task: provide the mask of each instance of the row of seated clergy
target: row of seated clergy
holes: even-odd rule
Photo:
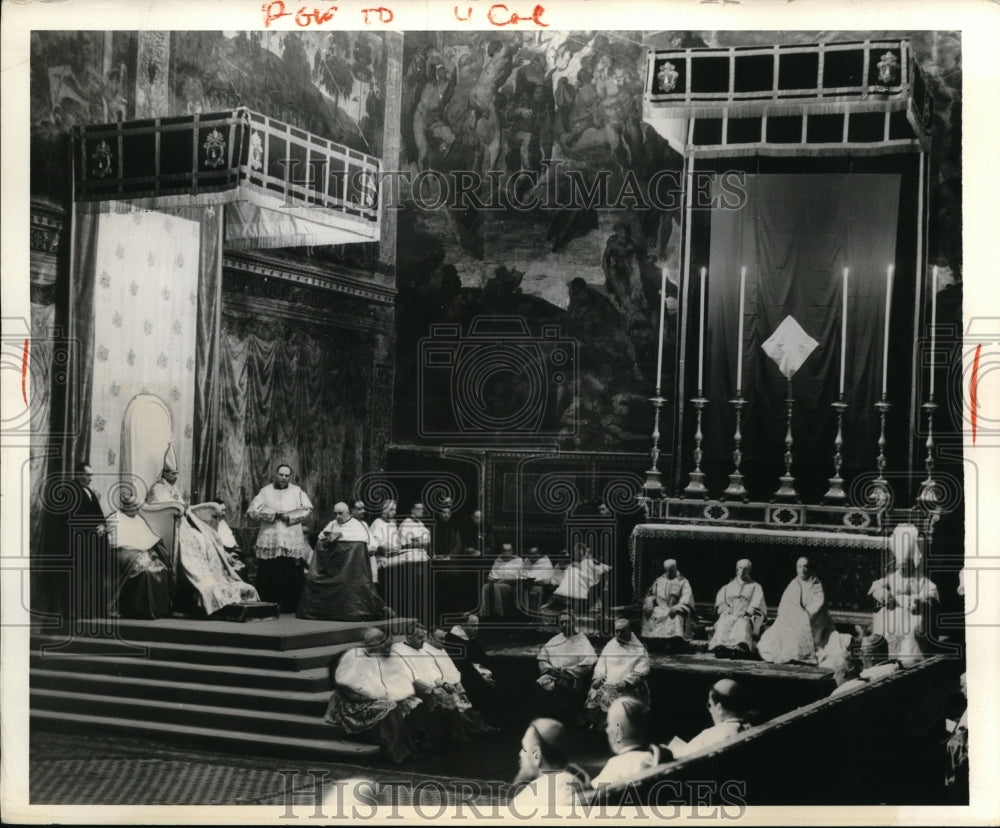
[[[417,695],[440,719],[449,743],[466,744],[473,734],[489,731],[490,727],[473,707],[463,686],[460,673],[444,647],[446,634],[443,629],[437,628],[429,639],[425,627],[414,621],[408,624],[405,639],[392,645],[391,652],[400,658],[410,673]]]
[[[411,507],[409,515],[400,522],[396,522],[397,504],[393,499],[383,502],[379,517],[372,521],[370,527],[375,540],[377,567],[383,568],[405,563],[422,563],[432,558],[449,558],[467,556],[478,556],[482,554],[483,540],[482,512],[476,509],[464,524],[453,517],[451,499],[446,497],[437,513],[433,534],[424,522],[426,518],[424,504],[416,501]]]
[[[503,543],[499,554],[494,562],[481,591],[482,614],[486,617],[516,617],[520,611],[538,612],[562,581],[566,567],[557,559],[556,563],[547,555],[542,555],[539,547],[531,547],[524,557],[516,556],[511,543]]]
[[[518,774],[515,780],[517,791],[508,804],[512,813],[521,819],[542,815],[573,816],[585,813],[576,809],[607,787],[629,784],[656,766],[730,741],[748,728],[745,700],[741,687],[732,679],[721,679],[709,690],[707,706],[713,723],[687,743],[675,737],[667,747],[649,742],[649,707],[646,702],[630,697],[620,697],[609,707],[605,732],[613,755],[598,774],[589,780],[571,760],[571,745],[569,727],[558,720],[543,717],[533,720],[522,737]]]
[[[399,763],[439,750],[449,741],[467,741],[472,734],[490,729],[473,712],[455,667],[444,648],[441,634],[426,640],[416,627],[411,627],[402,646],[393,645],[384,632],[373,628],[365,631],[362,645],[345,652],[341,657],[334,674],[335,685],[327,709],[326,720],[351,736],[378,744],[391,761]]]
[[[820,579],[816,576],[807,557],[800,557],[796,563],[796,575],[784,590],[773,625],[763,630],[768,611],[762,586],[752,578],[752,563],[747,558],[737,561],[735,578],[718,590],[715,603],[717,617],[709,647],[719,657],[750,657],[756,652],[763,661],[780,664],[794,662],[813,664],[832,671],[845,661],[851,635],[837,632]],[[896,563],[895,571],[873,583],[869,592],[877,601],[871,629],[890,640],[890,651],[906,665],[922,658],[920,639],[924,634],[930,604],[938,599],[936,586],[921,573],[917,529],[907,523],[896,528],[890,541]],[[646,637],[673,639],[673,650],[682,650],[690,636],[694,604],[690,583],[678,572],[675,560],[664,561],[665,572],[653,584],[643,603],[644,631]]]
[[[218,532],[188,507],[176,485],[178,474],[176,459],[171,446],[166,452],[162,473],[147,492],[147,503],[181,503],[184,507],[184,513],[178,525],[176,539],[178,551],[175,573],[178,597],[183,584],[193,588],[193,602],[208,616],[229,605],[260,600],[256,589],[241,579],[233,555],[227,551]]]

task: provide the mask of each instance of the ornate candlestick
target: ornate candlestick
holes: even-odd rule
[[[658,463],[660,452],[658,445],[661,434],[659,428],[660,424],[661,410],[666,400],[659,395],[659,388],[656,394],[650,400],[654,407],[654,421],[652,434],[651,467],[646,473],[646,480],[643,486],[643,495],[647,497],[663,497],[663,488]]]
[[[917,497],[918,502],[929,511],[935,511],[940,508],[938,501],[938,487],[933,478],[934,458],[933,421],[937,405],[933,400],[933,394],[930,394],[927,402],[920,407],[927,412],[928,428],[925,444],[927,453],[925,460],[925,466],[927,473],[927,478],[921,483],[921,487]]]
[[[787,425],[785,439],[785,450],[784,454],[785,474],[779,478],[781,485],[774,495],[775,499],[798,501],[798,495],[794,485],[795,479],[791,472],[791,467],[793,460],[793,439],[792,428],[793,406],[794,402],[791,377],[789,377],[788,388],[788,396],[786,400],[786,421]]]
[[[736,420],[734,435],[734,450],[732,456],[735,470],[729,475],[729,486],[724,490],[724,495],[732,497],[740,497],[745,503],[748,499],[748,492],[744,485],[741,470],[742,457],[741,446],[742,437],[741,424],[742,410],[746,404],[746,399],[738,394],[737,398],[729,401],[735,410]]]
[[[879,452],[877,458],[878,477],[873,483],[869,498],[879,509],[888,505],[890,496],[887,482],[884,477],[884,473],[886,466],[886,459],[885,455],[886,439],[885,427],[886,423],[886,416],[891,406],[883,392],[882,399],[874,404],[880,413],[880,435],[878,441]]]
[[[702,389],[698,389],[697,397],[691,400],[697,410],[696,419],[695,446],[694,452],[695,468],[689,474],[689,483],[682,492],[686,495],[698,495],[707,499],[708,495],[707,489],[704,483],[704,472],[699,468],[704,454],[701,447],[703,438],[702,427],[702,412],[708,400],[703,397]]]
[[[830,487],[824,497],[824,502],[843,504],[846,499],[846,494],[843,488],[843,480],[840,474],[843,459],[841,453],[844,442],[842,428],[843,416],[848,406],[843,400],[842,393],[838,400],[831,404],[837,414],[837,432],[835,440],[834,467],[835,475],[829,479]]]

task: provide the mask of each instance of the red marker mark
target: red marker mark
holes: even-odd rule
[[[311,11],[302,5],[297,11],[294,18],[296,25],[304,28],[314,24],[319,25],[331,21],[338,10],[338,6],[331,6],[323,12],[314,7]],[[286,10],[284,0],[273,0],[273,2],[262,4],[265,28],[269,27],[272,22],[286,16],[290,16],[293,12]]]
[[[467,22],[471,19],[472,13],[472,7],[467,7],[466,17],[461,17],[459,13],[459,9],[456,5],[454,8],[454,14],[456,18],[459,22]]]
[[[542,22],[541,18],[545,10],[543,6],[539,5],[535,6],[530,16],[523,16],[516,13],[511,13],[506,5],[502,4],[494,4],[489,9],[487,15],[489,22],[496,27],[501,27],[524,22],[532,22],[541,27],[548,27],[549,24]],[[505,19],[502,15],[510,15]]]
[[[25,337],[23,348],[21,378],[21,385],[22,397],[26,406],[28,405],[26,386],[29,358],[29,339]]]
[[[978,369],[982,345],[980,343],[977,347],[973,365],[972,374],[970,384],[970,401],[971,417],[972,439],[973,445],[975,445],[977,428],[977,415],[978,401],[977,397]]]
[[[369,13],[376,13],[378,17],[378,22],[385,24],[392,22],[394,18],[394,13],[390,8],[382,7],[367,8],[362,10],[365,24],[370,25]]]

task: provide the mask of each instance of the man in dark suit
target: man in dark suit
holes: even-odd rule
[[[45,598],[46,609],[60,617],[59,629],[80,628],[82,620],[106,617],[111,610],[109,603],[111,571],[104,512],[98,495],[91,487],[93,472],[88,462],[77,463],[72,480],[49,481],[46,527],[48,555],[53,565],[60,567],[60,571],[50,573]]]

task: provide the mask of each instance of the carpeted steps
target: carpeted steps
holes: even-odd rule
[[[341,761],[360,761],[379,757],[380,749],[376,746],[325,737],[321,734],[307,739],[283,736],[278,738],[220,728],[198,727],[128,719],[120,716],[97,716],[81,713],[70,713],[47,710],[33,710],[31,716],[32,726],[63,732],[99,732],[103,734],[119,734],[159,741],[165,741],[217,751],[228,750],[242,754],[262,754]],[[317,727],[328,727],[320,721]]]
[[[353,761],[379,756],[378,747],[347,741],[323,720],[331,688],[330,667],[341,654],[358,643],[367,627],[378,626],[394,633],[405,620],[375,624],[302,621],[287,615],[279,620],[245,623],[182,619],[117,622],[117,637],[106,638],[78,636],[69,640],[55,634],[32,635],[30,690],[32,727],[41,730],[70,730],[136,736],[216,749]]]

